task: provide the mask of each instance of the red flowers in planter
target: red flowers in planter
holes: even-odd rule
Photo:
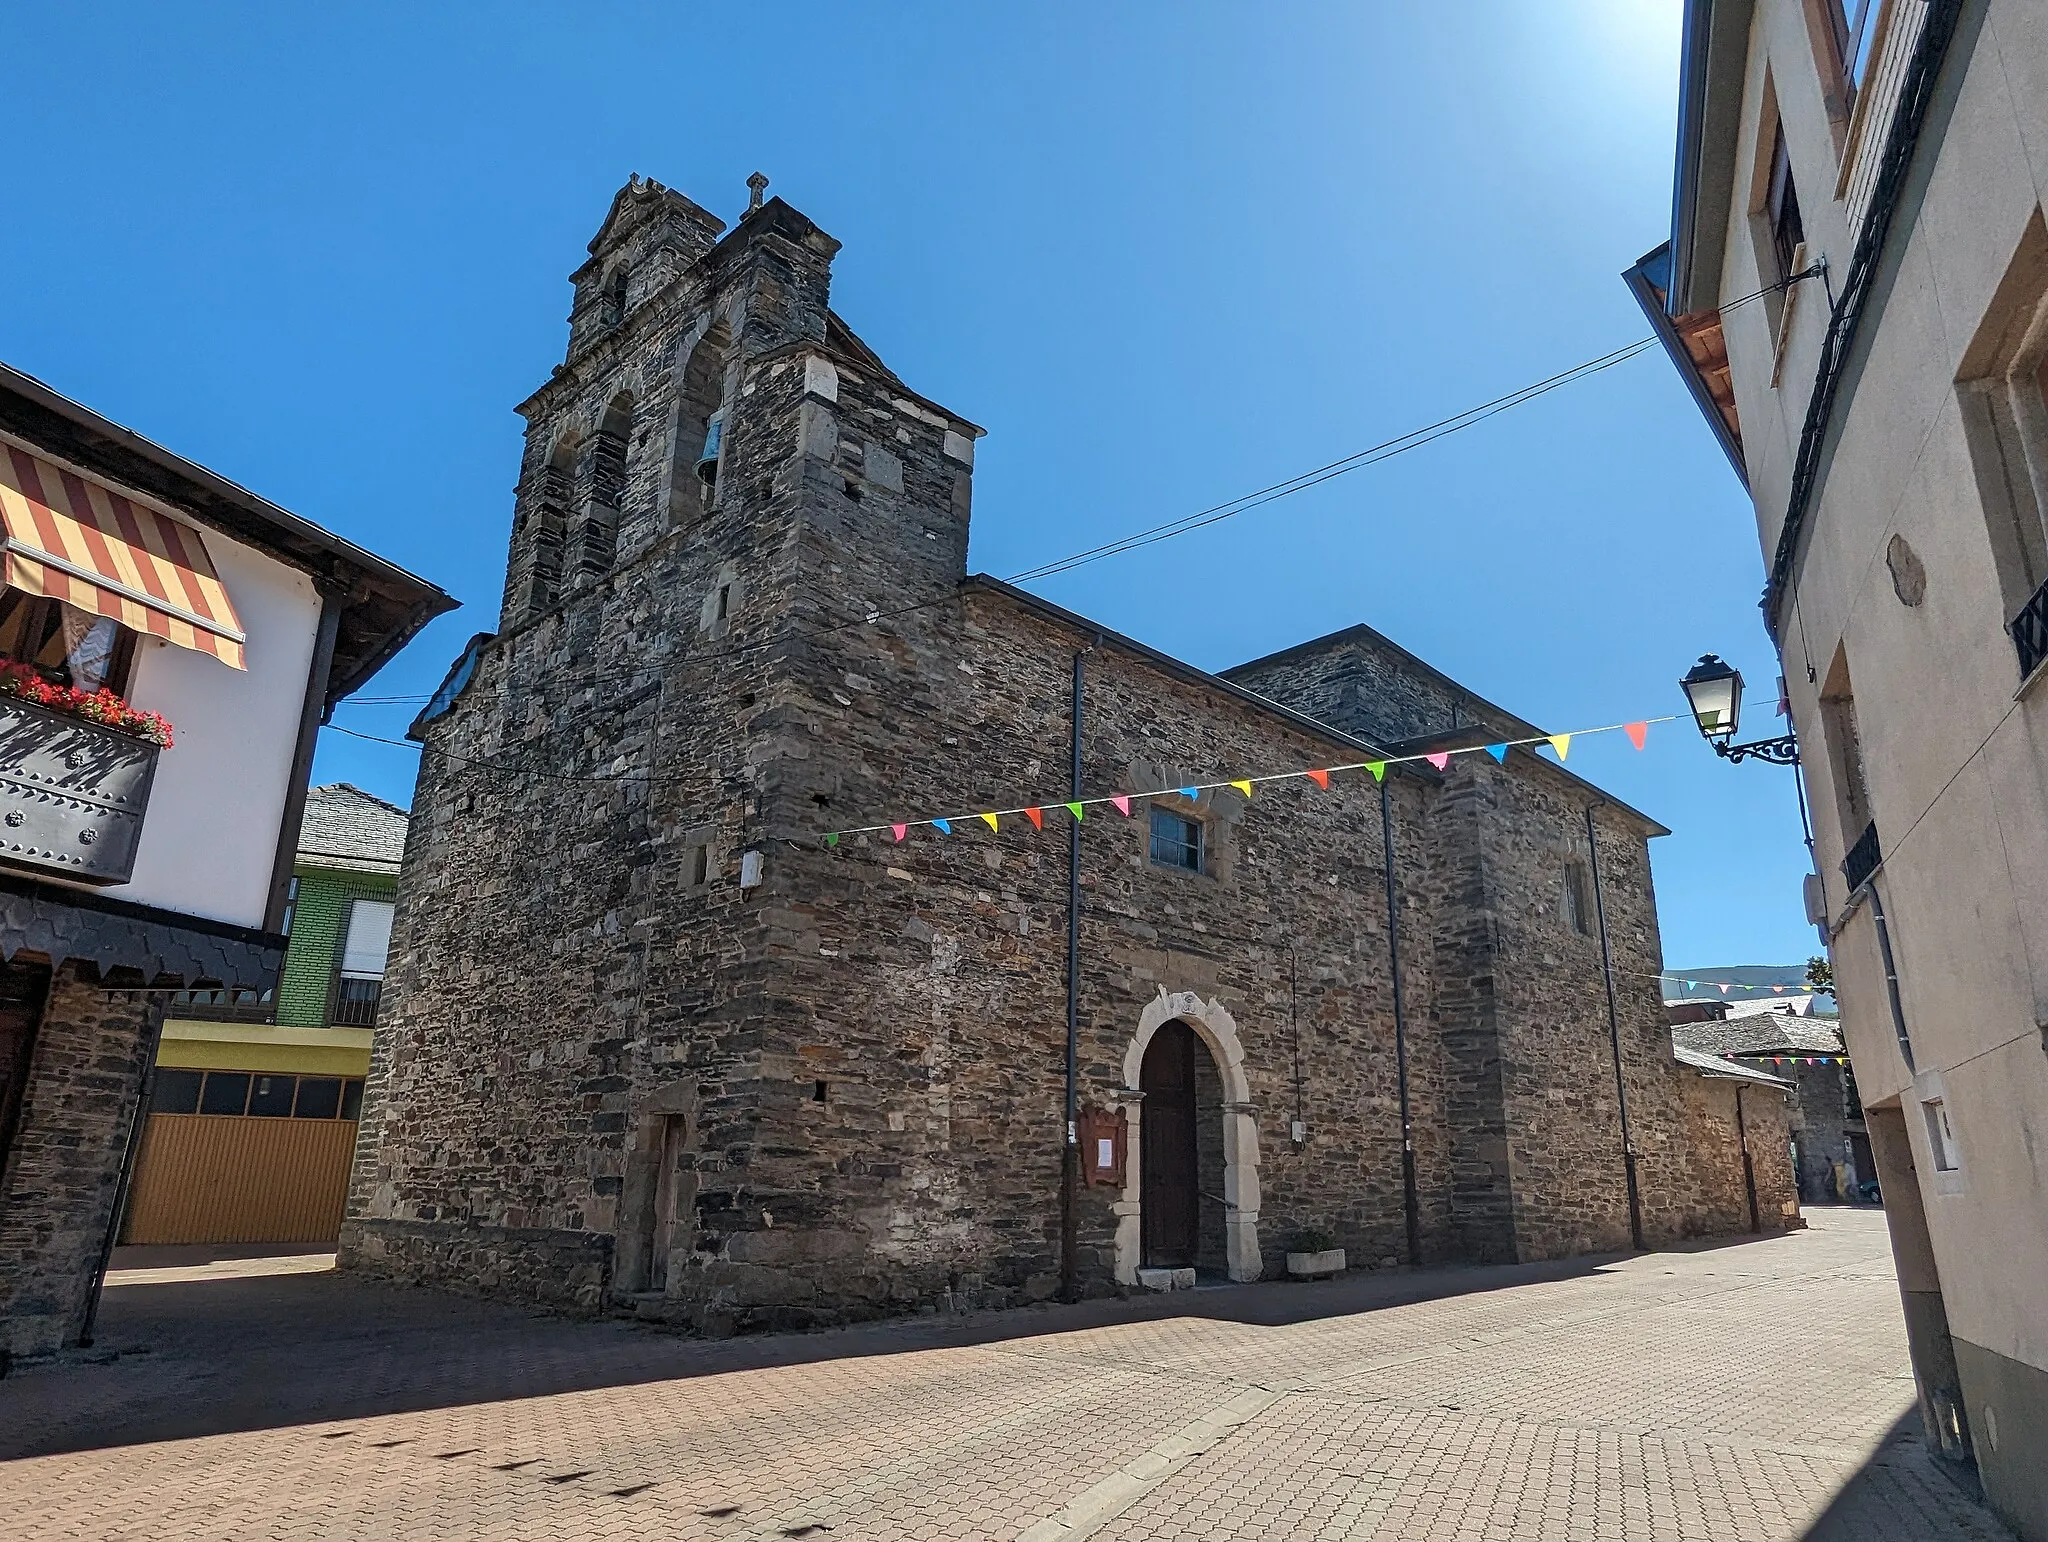
[[[168,750],[173,744],[172,726],[162,715],[133,707],[109,688],[90,692],[74,687],[59,686],[48,680],[31,666],[17,661],[0,660],[0,694],[27,701],[60,714],[76,717],[130,735]]]

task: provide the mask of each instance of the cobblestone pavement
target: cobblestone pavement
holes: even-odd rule
[[[0,1529],[6,1538],[606,1539],[1337,1538],[1505,1542],[1527,1539],[1870,1539],[1875,1542],[2008,1538],[1922,1454],[1882,1215],[1835,1209],[1801,1235],[1628,1259],[1246,1287],[725,1343],[694,1342],[628,1323],[574,1323],[424,1292],[360,1285],[303,1261],[184,1258],[114,1277],[93,1356],[24,1368],[0,1384]]]

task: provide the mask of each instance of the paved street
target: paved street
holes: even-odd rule
[[[781,1538],[1055,1538],[1714,1539],[2003,1539],[2008,1535],[1926,1464],[1909,1411],[1911,1383],[1881,1214],[1822,1210],[1804,1235],[1626,1260],[1253,1287],[738,1342],[696,1343],[631,1323],[579,1324],[413,1291],[356,1286],[306,1260],[220,1261],[124,1272],[107,1294],[96,1363],[29,1366],[0,1384],[0,1529],[9,1538]]]

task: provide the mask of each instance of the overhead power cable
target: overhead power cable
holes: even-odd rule
[[[1566,386],[1606,371],[1658,345],[1658,338],[1643,338],[1464,411],[1228,501],[1100,545],[1008,575],[1005,582],[1022,585],[1185,535],[1449,436]],[[886,610],[870,609],[841,622],[779,634],[723,648],[643,660],[628,670],[606,671],[554,683],[578,688],[614,680],[637,678],[674,664],[711,662],[867,626],[959,599],[951,592]],[[633,781],[666,780],[641,776],[569,776],[477,760],[464,761],[487,769],[573,781]],[[1823,272],[1818,264],[1722,306],[1723,314]],[[428,694],[348,697],[342,705],[420,704],[432,699]],[[364,733],[329,723],[323,726],[357,739],[416,750],[417,742]]]

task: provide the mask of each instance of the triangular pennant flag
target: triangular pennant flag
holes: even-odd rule
[[[1197,799],[1199,794],[1198,789],[1191,787],[1179,788],[1179,795],[1192,801]]]
[[[1636,749],[1639,751],[1644,750],[1648,727],[1648,722],[1635,722],[1624,725],[1624,730]]]
[[[1450,757],[1449,752],[1441,752],[1427,755],[1424,757],[1430,764],[1440,772],[1446,770]]]
[[[1041,808],[1031,807],[1023,811],[1035,827],[1042,830],[1043,826],[1043,813]]]
[[[1117,795],[1109,799],[1121,814],[1127,817],[1130,815],[1130,799],[1128,795]]]
[[[1247,798],[1253,797],[1253,784],[1248,780],[1235,780],[1229,785],[1238,790]]]
[[[1719,989],[1721,993],[1726,994],[1729,988],[1728,984],[1724,982],[1719,984]]]
[[[1000,827],[998,815],[992,812],[985,812],[978,816],[993,831],[999,831]]]
[[[908,826],[905,824],[894,824],[891,828],[895,842],[900,843],[906,838]]]
[[[1065,806],[1073,816],[1074,820],[1078,823],[1084,821],[1084,805],[1079,802],[1069,802]]]
[[[1327,790],[1329,783],[1329,772],[1325,769],[1312,769],[1305,772],[1305,775],[1323,789]]]
[[[1487,752],[1499,763],[1503,763],[1509,746],[1503,743],[1499,744],[1486,746]]]
[[[840,837],[838,833],[830,833],[825,836],[825,846],[829,849],[835,849],[839,843]]]
[[[942,818],[935,818],[930,823],[943,834],[951,835],[952,831],[950,820]]]
[[[1377,782],[1383,782],[1387,767],[1385,761],[1375,761],[1368,764],[1366,768]]]
[[[1771,988],[1774,994],[1782,994],[1786,987],[1779,985],[1773,985]]]
[[[1548,741],[1561,762],[1566,760],[1573,735],[1569,733],[1548,736]]]

